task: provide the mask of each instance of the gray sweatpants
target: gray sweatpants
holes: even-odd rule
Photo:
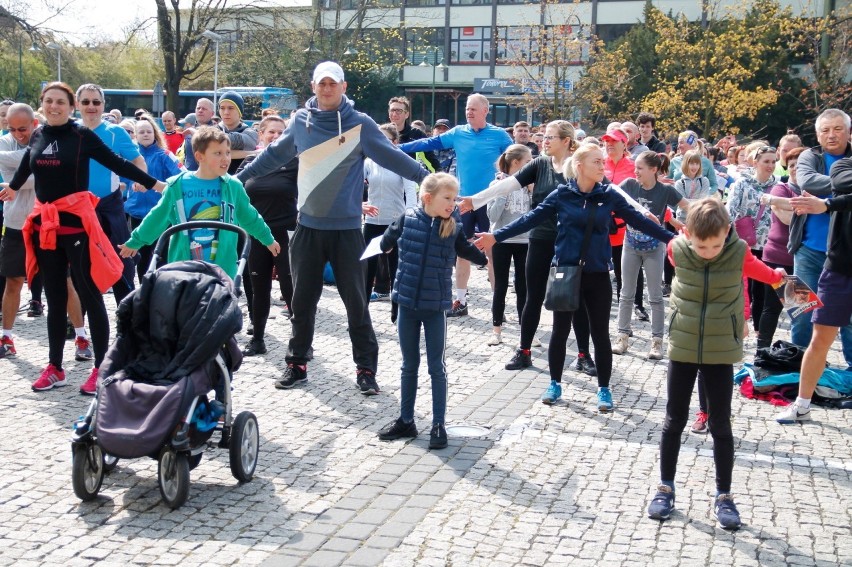
[[[652,336],[656,338],[664,338],[664,308],[662,290],[662,280],[665,258],[665,243],[660,243],[654,250],[646,251],[638,251],[632,248],[625,239],[622,255],[622,283],[617,324],[619,333],[628,334],[631,329],[631,320],[639,270],[644,266],[645,278],[651,310],[651,318]]]

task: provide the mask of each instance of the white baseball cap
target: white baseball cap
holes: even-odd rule
[[[318,64],[313,73],[313,83],[319,83],[322,79],[327,77],[338,83],[344,82],[344,71],[337,63],[330,61],[326,61]]]

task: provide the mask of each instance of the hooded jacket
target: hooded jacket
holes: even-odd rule
[[[761,206],[760,198],[764,193],[768,194],[777,183],[777,179],[772,174],[766,182],[761,183],[749,172],[744,172],[740,178],[733,184],[728,195],[726,206],[731,218],[735,222],[740,219],[748,217],[754,218],[757,241],[753,249],[762,250],[766,242],[771,226],[771,211],[769,206]]]
[[[495,239],[500,242],[527,231],[555,215],[557,219],[557,233],[553,266],[579,265],[581,249],[589,213],[595,215],[583,272],[608,272],[611,253],[609,234],[611,213],[623,219],[632,227],[663,242],[668,242],[674,235],[646,217],[630,205],[620,193],[608,184],[597,183],[589,193],[582,193],[574,180],[570,179],[566,185],[560,185],[536,208],[503,228],[494,232]]]
[[[428,175],[428,171],[419,163],[405,154],[390,142],[370,117],[355,110],[351,101],[344,95],[337,110],[326,111],[318,109],[316,97],[309,99],[304,108],[298,110],[284,134],[263,152],[236,177],[243,182],[253,177],[269,174],[295,157],[299,157],[298,187],[299,201],[299,223],[308,228],[319,230],[361,230],[364,171],[364,160],[368,157],[381,166],[418,183]]]
[[[181,169],[177,161],[163,149],[155,144],[147,146],[140,146],[140,152],[145,160],[148,174],[159,180],[165,180],[180,173]],[[161,195],[155,191],[138,192],[132,190],[128,191],[124,207],[126,213],[134,218],[141,219],[153,208],[160,199]]]

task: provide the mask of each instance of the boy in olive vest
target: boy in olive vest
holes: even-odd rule
[[[733,364],[742,361],[745,326],[743,276],[771,284],[781,282],[784,270],[773,270],[753,256],[745,242],[738,238],[723,204],[718,199],[706,198],[694,202],[688,212],[685,233],[669,242],[667,253],[676,271],[670,298],[671,310],[669,336],[666,416],[660,446],[661,483],[648,508],[649,518],[660,520],[668,519],[673,511],[675,496],[674,481],[682,432],[687,422],[691,397],[698,371],[702,373],[709,417],[709,428],[714,440],[713,452],[716,471],[716,493],[714,513],[721,528],[735,530],[741,526],[739,514],[730,493],[734,454],[734,445],[730,422],[733,385]]]

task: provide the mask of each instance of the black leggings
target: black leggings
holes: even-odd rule
[[[670,361],[668,369],[667,387],[668,397],[665,420],[660,445],[660,472],[662,481],[674,481],[681,442],[681,434],[687,423],[692,393],[699,370],[703,376],[704,392],[708,405],[707,409],[709,429],[714,441],[713,452],[716,471],[716,487],[719,492],[730,492],[734,457],[734,444],[730,421],[733,386],[733,366],[729,364],[699,364]]]
[[[272,279],[273,267],[277,269],[278,278],[282,285],[285,301],[289,309],[292,309],[293,285],[290,271],[289,252],[289,237],[287,229],[282,227],[271,227],[273,237],[281,245],[281,250],[278,256],[273,256],[266,246],[253,238],[249,255],[248,267],[251,281],[252,297],[251,321],[254,328],[253,339],[263,340],[271,305]]]
[[[526,276],[526,260],[528,248],[528,243],[496,243],[492,249],[492,256],[494,276],[494,287],[492,303],[492,325],[496,327],[502,326],[504,319],[507,293],[509,285],[509,277],[511,265],[514,260],[514,266],[516,301],[516,306],[519,318],[522,316],[527,295]]]
[[[764,293],[763,302],[763,310],[759,320],[758,326],[757,347],[770,347],[778,324],[779,317],[783,309],[783,306],[774,288],[769,284],[761,284],[755,281],[755,285],[762,285]],[[782,268],[789,274],[793,274],[793,267],[763,261],[769,268]]]
[[[392,291],[394,281],[398,265],[398,249],[395,245],[390,253],[381,255],[372,256],[367,260],[366,273],[366,291],[368,300],[374,288],[374,281],[377,276],[380,261],[387,263],[389,284],[386,289]],[[389,225],[383,225],[369,224],[365,223],[363,227],[363,234],[365,242],[368,243],[375,237],[383,235]],[[376,289],[385,289],[384,282],[376,282]]]
[[[545,296],[548,277],[554,254],[555,240],[530,238],[529,242],[525,268],[527,292],[521,319],[520,348],[529,350],[538,327]],[[589,354],[589,331],[587,317],[583,314],[574,314],[573,324],[578,351],[585,354]]]
[[[91,275],[91,262],[89,254],[89,239],[86,233],[67,235],[56,235],[56,250],[43,250],[39,244],[39,232],[33,232],[33,244],[39,269],[42,276],[48,309],[47,320],[49,347],[49,362],[58,369],[62,369],[63,353],[65,344],[67,301],[67,281],[69,266],[74,286],[88,317],[94,355],[94,367],[99,368],[107,349],[109,338],[109,321],[102,294],[93,281]]]
[[[151,261],[155,244],[141,246],[138,251],[135,259],[137,262],[136,267],[136,271],[140,285]],[[129,216],[129,219],[131,230],[135,229],[141,224],[142,219],[131,216]]]
[[[621,262],[623,250],[623,245],[618,246],[612,246],[612,259],[614,272],[616,280],[616,298],[620,298],[620,292],[622,285],[622,281]],[[637,277],[637,283],[636,292],[634,298],[634,304],[638,307],[643,307],[644,283],[644,270],[639,269]]]
[[[608,272],[583,272],[581,279],[581,292],[580,311],[585,310],[588,318],[592,341],[595,347],[594,359],[597,367],[597,378],[599,387],[609,387],[612,369],[612,355],[609,328],[612,298],[612,291]],[[548,357],[551,379],[560,383],[566,356],[566,346],[575,312],[553,312],[553,327],[548,350]]]
[[[764,310],[765,294],[765,284],[756,280],[748,279],[748,287],[751,304],[751,312],[754,331],[759,331],[762,314]],[[762,260],[762,250],[751,249],[751,253],[757,258]]]

